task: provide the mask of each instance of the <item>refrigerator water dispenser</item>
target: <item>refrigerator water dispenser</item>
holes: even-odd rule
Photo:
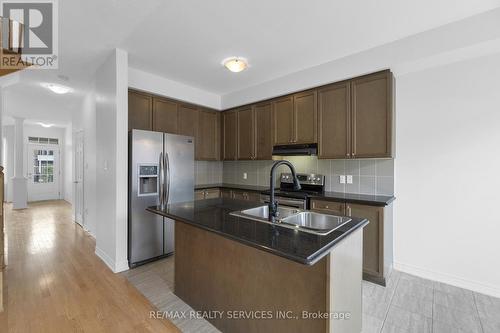
[[[146,165],[142,164],[138,166],[138,196],[145,196],[156,195],[158,194],[159,186],[158,177],[159,179],[159,169],[158,165],[152,165],[150,164]]]

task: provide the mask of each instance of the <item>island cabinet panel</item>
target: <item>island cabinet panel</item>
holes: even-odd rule
[[[273,141],[272,137],[273,133],[272,118],[272,104],[269,102],[255,105],[254,110],[255,114],[256,136],[256,154],[255,159],[260,160],[271,160],[272,158]]]
[[[349,203],[346,207],[347,215],[350,216],[369,219],[369,224],[363,229],[363,271],[365,279],[371,280],[385,284],[384,273],[384,208]]]
[[[392,156],[392,94],[392,86],[393,80],[392,75],[389,71],[386,71],[351,80],[351,86],[352,120],[352,157],[357,158],[390,157]]]
[[[308,91],[294,95],[294,111],[293,126],[294,130],[293,137],[293,143],[302,144],[317,143],[317,95],[316,91]]]
[[[350,146],[351,137],[350,124],[350,82],[343,82],[341,83],[333,84],[323,88],[318,91],[318,127],[319,131],[318,154],[318,158],[333,159],[343,159],[351,157]]]
[[[255,150],[255,122],[254,111],[252,107],[245,107],[237,111],[237,134],[238,138],[237,143],[238,146],[237,151],[237,160],[254,160],[256,155]]]
[[[153,130],[152,100],[152,96],[150,95],[137,92],[133,91],[129,91],[128,98],[128,124],[129,130],[135,129],[144,130]]]
[[[295,140],[294,131],[294,109],[293,96],[290,96],[282,98],[273,101],[273,115],[274,137],[274,145],[282,145],[291,144]]]
[[[254,311],[272,311],[273,318],[264,320],[260,319],[230,319],[225,316],[208,320],[222,332],[313,332],[323,333],[327,331],[327,320],[301,319],[302,311],[313,312],[327,312],[328,290],[326,257],[311,266],[299,264],[223,237],[181,222],[176,222],[175,235],[175,294],[197,311],[222,311],[226,314],[233,311],[242,310],[249,312]],[[276,311],[291,311],[300,317],[298,319],[286,320],[276,318]],[[253,221],[247,228],[244,224],[238,227],[244,232],[252,232]]]
[[[223,160],[237,160],[237,144],[238,136],[237,129],[238,119],[238,115],[236,110],[224,112],[222,116],[223,120]]]
[[[198,115],[199,119],[198,128],[198,138],[199,144],[197,145],[198,149],[198,160],[220,160],[220,113],[217,111],[213,111],[204,109],[200,109]]]
[[[169,133],[173,134],[177,134],[178,128],[178,104],[174,102],[168,100],[154,97],[153,100],[153,130],[155,131]]]

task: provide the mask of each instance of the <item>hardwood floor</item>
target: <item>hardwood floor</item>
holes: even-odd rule
[[[150,311],[156,311],[155,307],[122,276],[114,273],[95,255],[95,241],[71,220],[71,206],[61,200],[31,204],[27,210],[13,211],[10,205],[6,205],[5,212],[6,236],[6,267],[0,276],[1,289],[0,314],[0,332],[176,332],[180,331],[169,321],[150,318]]]

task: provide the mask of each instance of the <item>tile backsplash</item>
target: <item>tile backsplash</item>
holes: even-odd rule
[[[215,184],[222,183],[223,179],[223,162],[219,161],[195,161],[195,185],[211,184]]]
[[[295,166],[297,172],[304,173],[316,173],[325,175],[326,180],[325,191],[331,191],[353,193],[389,195],[394,195],[394,159],[388,159],[338,160],[327,160],[319,159],[314,156],[294,156],[285,158]],[[274,161],[225,161],[223,167],[223,183],[258,185],[265,186],[269,184],[269,173]],[[353,184],[340,184],[339,179],[340,175],[353,175]],[[286,167],[280,167],[277,173],[284,172],[289,172]],[[247,175],[247,179],[242,178],[245,172]]]

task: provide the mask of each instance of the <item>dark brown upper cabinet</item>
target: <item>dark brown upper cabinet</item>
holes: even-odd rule
[[[196,137],[197,135],[199,118],[198,115],[198,108],[194,106],[186,105],[179,105],[178,110],[178,129],[177,133],[181,135]]]
[[[293,136],[293,143],[303,144],[316,143],[317,141],[317,91],[307,91],[293,95],[294,103],[294,110],[293,124],[294,131]]]
[[[198,149],[198,160],[220,160],[220,112],[204,109],[199,110],[198,136],[199,140]]]
[[[222,117],[223,121],[223,160],[237,160],[237,154],[238,142],[237,144],[238,136],[237,130],[238,128],[238,115],[237,110],[232,110],[223,113]]]
[[[178,103],[168,100],[154,97],[153,100],[153,129],[154,131],[170,133],[177,134],[178,126]]]
[[[254,106],[255,118],[255,137],[256,135],[255,146],[256,150],[255,159],[262,160],[271,160],[272,158],[273,141],[272,136],[273,127],[272,124],[272,106],[271,102],[265,102]]]
[[[192,136],[195,140],[195,159],[200,159],[199,153],[201,152],[200,147],[200,142],[198,134],[199,116],[198,107],[194,106],[181,104],[178,108],[178,134],[188,136]]]
[[[326,159],[343,159],[351,157],[351,152],[350,143],[351,139],[350,132],[350,81],[336,83],[318,90],[318,130],[319,134],[318,151],[318,157]]]
[[[282,145],[291,144],[295,140],[294,131],[294,103],[293,96],[288,96],[276,100],[272,102],[273,108],[273,117],[274,137],[273,141],[274,145]]]
[[[392,95],[393,77],[391,71],[384,71],[351,80],[352,125],[352,157],[357,158],[392,157],[392,138],[393,104]]]
[[[135,91],[129,91],[128,98],[128,126],[129,130],[133,129],[148,130],[152,130],[153,126],[152,107],[152,96],[147,94],[140,93]]]
[[[379,158],[392,157],[392,138],[393,118],[392,87],[393,79],[391,71],[383,71],[347,81],[333,84],[318,89],[318,98],[319,158],[341,159],[350,158]]]
[[[317,135],[316,131],[317,125],[317,96],[316,91],[306,91],[275,100],[273,104],[274,145],[282,145],[300,143],[313,143],[317,142]]]
[[[251,160],[255,159],[256,155],[255,148],[255,123],[254,110],[251,106],[238,109],[237,114],[237,160]]]
[[[150,94],[129,90],[129,130],[134,129],[151,130],[194,137],[195,141],[195,160],[220,160],[221,154],[221,113],[217,111],[186,103],[181,102]]]

